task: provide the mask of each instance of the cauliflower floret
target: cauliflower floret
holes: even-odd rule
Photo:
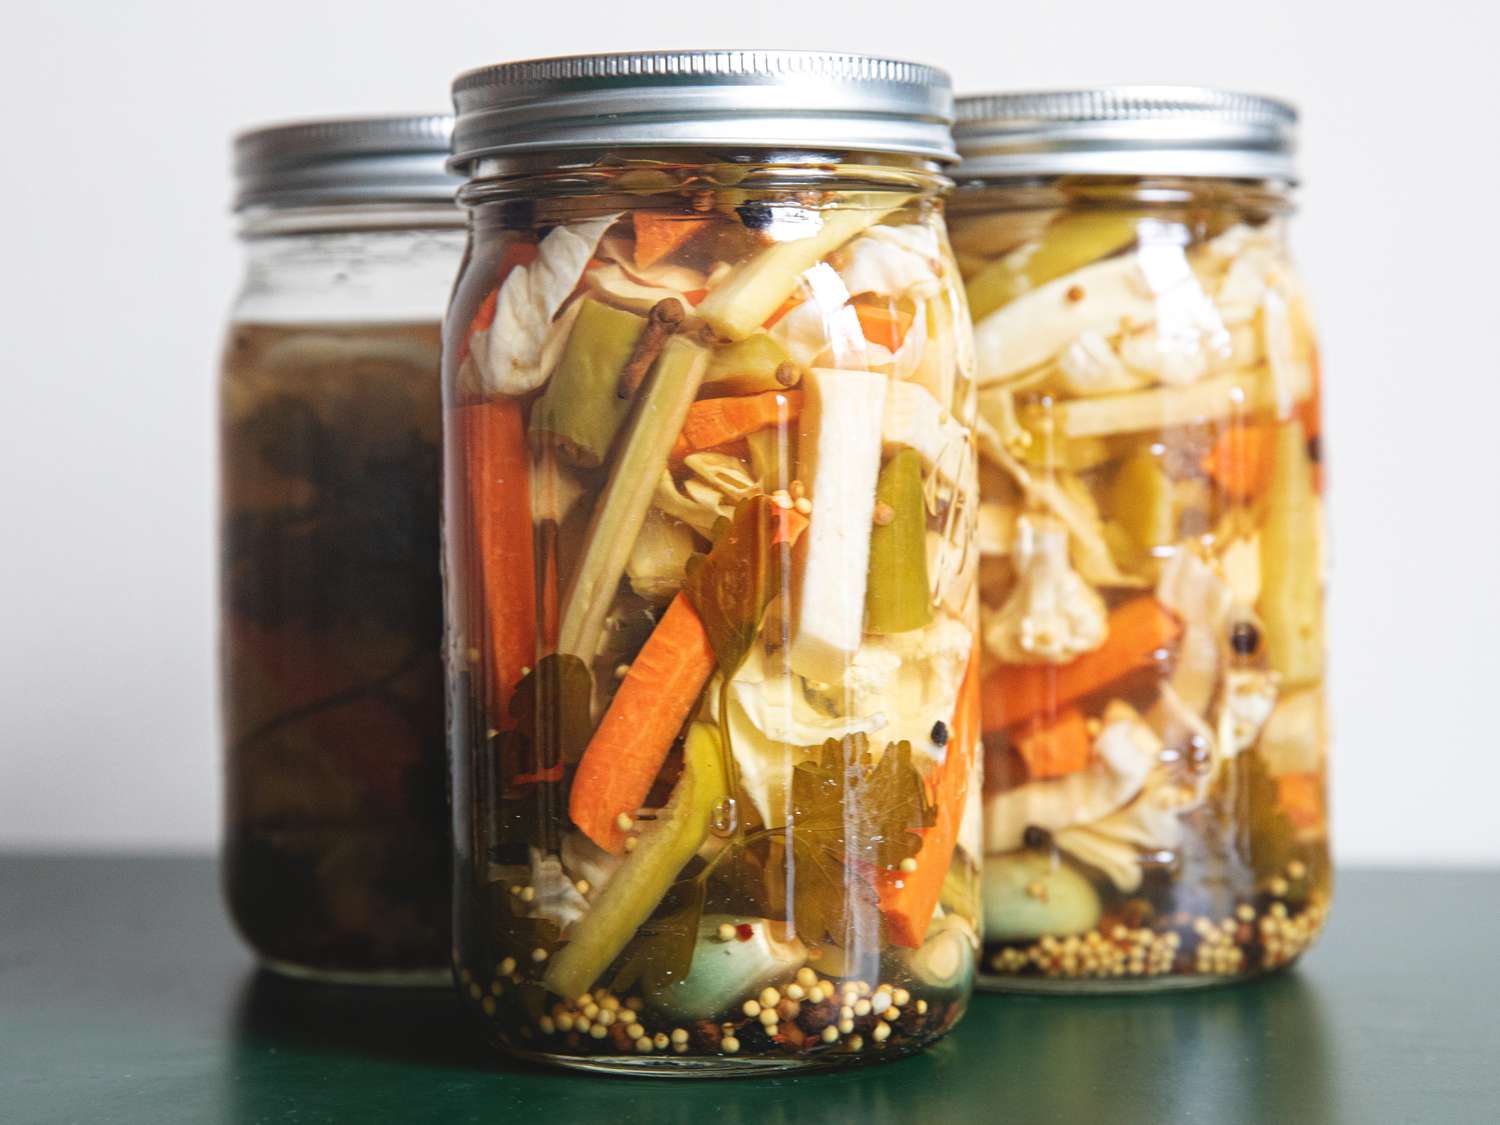
[[[532,846],[529,850],[531,869],[531,885],[536,895],[530,904],[532,915],[553,921],[563,932],[589,910],[588,903],[564,870],[563,863],[557,855],[543,852]]]
[[[1102,644],[1107,634],[1107,613],[1103,599],[1069,565],[1068,530],[1056,519],[1035,515],[1018,517],[1013,551],[1018,583],[1007,602],[991,619],[985,629],[985,646],[996,658],[1012,663],[1066,663]]]

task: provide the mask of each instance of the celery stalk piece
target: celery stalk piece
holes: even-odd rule
[[[813,368],[803,380],[805,398],[799,425],[799,476],[811,493],[810,526],[799,542],[795,566],[793,635],[789,655],[790,666],[802,676],[826,682],[838,682],[861,644],[870,543],[881,458],[882,426],[888,383],[885,376],[868,371]]]
[[[1168,387],[1132,393],[1068,401],[1054,407],[1059,435],[1072,438],[1161,430],[1234,415],[1255,413],[1271,405],[1270,391],[1262,370],[1244,370],[1204,380],[1186,387]]]
[[[645,317],[615,308],[591,298],[584,298],[561,359],[531,415],[530,430],[534,438],[541,436],[555,441],[563,455],[581,468],[595,468],[603,462],[632,405],[630,398],[621,398],[617,392],[620,376],[647,324]]]
[[[704,379],[704,386],[717,393],[732,394],[750,394],[773,390],[784,390],[801,377],[800,369],[791,364],[790,357],[779,341],[767,332],[756,332],[745,338],[714,349]]]
[[[571,929],[567,943],[552,957],[542,982],[549,990],[562,997],[576,997],[590,988],[619,955],[664,898],[679,874],[700,848],[709,831],[715,807],[725,797],[722,743],[716,726],[696,721],[690,726],[684,748],[684,768],[667,804],[655,820],[641,830],[639,843],[610,878],[588,912]]]
[[[697,393],[709,357],[706,348],[677,335],[666,343],[642,390],[637,394],[638,404],[604,490],[597,503],[586,536],[585,546],[563,601],[559,630],[559,652],[574,654],[590,664],[596,651],[602,629],[639,531],[667,465],[668,456]]]
[[[1142,450],[1125,460],[1116,471],[1109,487],[1108,498],[1108,512],[1129,535],[1137,552],[1151,557],[1158,548],[1169,545],[1173,541],[1176,525],[1176,518],[1172,483],[1157,457],[1148,450]]]
[[[1127,214],[1086,212],[1070,215],[1052,224],[1041,237],[1022,246],[994,262],[970,280],[966,286],[971,313],[976,321],[1028,291],[1123,249],[1135,241],[1137,217]]]
[[[926,516],[923,489],[923,457],[916,449],[906,448],[897,453],[881,468],[876,489],[877,509],[880,513],[870,534],[868,578],[866,592],[866,629],[875,634],[902,633],[928,625],[932,619],[932,602],[926,555]]]
[[[1281,675],[1283,688],[1293,689],[1314,684],[1321,678],[1323,665],[1322,580],[1317,561],[1320,555],[1317,502],[1303,426],[1295,419],[1277,428],[1272,479],[1267,496],[1264,523],[1260,541],[1262,584],[1259,605],[1270,666]]]
[[[696,313],[718,333],[731,340],[741,340],[755,332],[796,289],[802,273],[862,231],[878,222],[892,210],[841,210],[825,215],[817,233],[807,237],[772,245],[739,266],[697,306]]]

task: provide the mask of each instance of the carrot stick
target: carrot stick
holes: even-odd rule
[[[883,870],[878,875],[879,902],[890,938],[895,944],[909,948],[921,947],[939,899],[957,842],[965,810],[978,742],[979,710],[978,642],[972,644],[970,658],[959,691],[948,740],[946,756],[930,778],[931,796],[937,813],[933,826],[919,830],[923,838],[914,872]]]
[[[1092,753],[1092,742],[1083,713],[1077,707],[1069,707],[1047,722],[1040,715],[1014,741],[1015,749],[1026,762],[1029,778],[1036,779],[1062,777],[1085,768],[1088,764]]]
[[[788,296],[778,308],[770,314],[761,327],[769,329],[792,310],[802,303],[805,297],[800,289]]]
[[[1181,625],[1168,609],[1152,597],[1144,596],[1117,606],[1110,614],[1108,635],[1103,645],[1065,665],[1001,665],[989,674],[983,688],[984,730],[998,730],[1045,716],[1157,660],[1159,651],[1172,643],[1181,632]]]
[[[888,303],[870,304],[856,302],[853,306],[861,326],[861,330],[867,342],[881,345],[894,352],[900,347],[913,320],[913,312],[897,308]]]
[[[672,253],[714,220],[687,216],[677,212],[645,210],[639,210],[632,213],[636,241],[634,252],[637,268],[645,269]]]
[[[1324,806],[1324,785],[1322,776],[1315,772],[1295,772],[1281,775],[1276,778],[1279,806],[1283,813],[1299,833],[1310,833],[1321,828],[1326,814]]]
[[[526,668],[536,660],[536,598],[529,482],[529,458],[520,401],[502,397],[460,407],[458,417],[471,517],[470,563],[478,575],[478,593],[485,615],[483,654],[492,698],[489,719],[503,730],[514,724],[509,713],[510,699]]]
[[[689,453],[720,446],[766,428],[787,426],[800,413],[803,397],[801,390],[770,391],[754,395],[705,399],[694,402],[689,409],[683,428],[671,453],[672,460],[680,460]]]
[[[580,761],[571,792],[569,811],[574,823],[596,844],[614,854],[624,853],[626,834],[618,822],[621,815],[631,819],[648,793],[682,725],[691,712],[714,667],[716,658],[701,620],[684,594],[678,593],[630,667]]]
[[[1222,432],[1212,448],[1200,461],[1201,467],[1229,497],[1241,500],[1251,499],[1262,493],[1270,483],[1273,466],[1274,427],[1255,425],[1232,425]]]

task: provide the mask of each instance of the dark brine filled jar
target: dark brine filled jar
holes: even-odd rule
[[[470,177],[471,245],[445,329],[447,634],[456,848],[456,961],[460,983],[497,1046],[550,1061],[604,1070],[735,1069],[858,1062],[912,1052],[949,1029],[965,1009],[977,947],[977,487],[969,329],[939,203],[949,151],[947,78],[928,67],[858,56],[793,52],[695,52],[544,60],[483,69],[458,79],[454,164]]]
[[[1306,293],[1287,250],[1295,112],[1269,99],[1194,89],[1127,88],[961,99],[956,136],[964,159],[953,204],[953,236],[975,324],[983,502],[980,523],[985,771],[983,981],[999,987],[1061,990],[1184,987],[1252,976],[1293,962],[1321,931],[1330,894],[1325,773],[1323,601],[1324,511],[1318,356]]]
[[[268,966],[327,979],[393,982],[441,979],[449,960],[448,831],[441,654],[439,353],[441,315],[463,248],[462,214],[452,201],[456,183],[444,170],[451,118],[436,116],[309,122],[247,133],[236,141],[237,204],[248,269],[232,313],[221,376],[221,650],[226,779],[224,882],[239,932]]]

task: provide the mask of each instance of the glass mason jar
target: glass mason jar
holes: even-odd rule
[[[941,72],[895,61],[799,52],[698,52],[551,60],[482,69],[458,79],[454,164],[472,178],[459,197],[471,210],[471,245],[445,328],[447,654],[455,826],[455,955],[459,982],[499,1048],[547,1061],[607,1071],[718,1071],[855,1063],[913,1052],[948,1030],[964,1011],[977,955],[978,788],[977,555],[970,547],[978,501],[969,330],[941,215],[951,94]]]
[[[452,201],[457,182],[443,170],[452,118],[429,117],[314,122],[253,131],[237,139],[238,215],[249,264],[229,325],[221,378],[221,657],[226,793],[223,879],[234,923],[265,964],[284,972],[348,981],[427,982],[447,976],[450,907],[439,570],[440,320],[463,249],[463,214]]]
[[[1127,89],[960,99],[956,139],[963,157],[951,228],[975,323],[982,462],[980,535],[983,642],[985,984],[1008,989],[1084,991],[1197,986],[1254,975],[1293,962],[1321,931],[1329,900],[1323,675],[1323,489],[1318,356],[1306,295],[1287,251],[1295,112],[1278,102],[1209,90]]]

